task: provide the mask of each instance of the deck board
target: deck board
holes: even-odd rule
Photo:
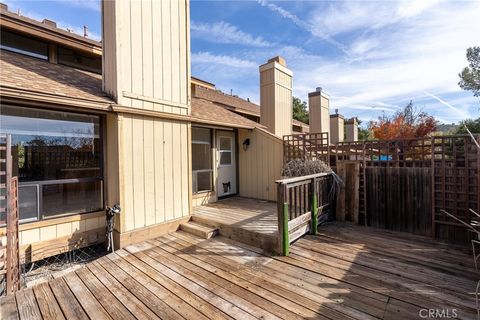
[[[254,232],[272,236],[277,234],[277,214],[276,203],[239,197],[234,197],[221,200],[214,203],[196,207],[194,209],[194,216],[203,216],[215,222],[225,225],[232,226]]]
[[[476,319],[474,292],[478,275],[473,268],[473,260],[464,248],[426,238],[388,231],[341,224],[332,224],[320,227],[318,236],[308,235],[298,240],[291,248],[291,256],[285,257],[268,255],[261,249],[221,236],[206,240],[181,231],[142,243],[133,245],[90,263],[85,267],[57,279],[0,299],[2,318],[39,319],[52,317],[60,312],[67,319],[133,318],[150,319],[162,318],[195,319],[289,319],[304,318],[327,319],[408,319],[419,318],[418,312],[423,308],[456,309],[460,319]]]

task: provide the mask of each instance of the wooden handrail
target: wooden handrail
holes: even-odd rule
[[[278,226],[278,252],[284,255],[288,255],[290,243],[309,232],[314,235],[317,233],[318,220],[318,216],[330,208],[330,189],[332,181],[331,177],[332,173],[320,173],[304,176],[277,180],[277,204]]]
[[[292,183],[300,181],[302,181],[314,178],[331,175],[331,173],[315,173],[317,174],[313,174],[304,176],[296,177],[281,179],[275,181],[278,185],[278,183],[285,184]]]

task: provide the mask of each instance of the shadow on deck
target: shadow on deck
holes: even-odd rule
[[[277,204],[272,202],[240,197],[231,197],[211,204],[195,207],[192,217],[193,221],[206,225],[218,228],[221,235],[231,239],[263,249],[268,252],[274,252],[278,245],[278,229]]]
[[[292,247],[289,257],[267,255],[262,250],[221,236],[206,240],[180,231],[119,250],[88,264],[83,268],[64,276],[0,299],[1,319],[132,319],[137,318],[192,319],[420,319],[435,309],[445,318],[476,319],[474,293],[478,274],[474,269],[471,257],[464,249],[423,237],[376,229],[334,223],[319,228],[319,235],[300,238]]]

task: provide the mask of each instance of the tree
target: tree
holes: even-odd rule
[[[383,140],[424,137],[435,131],[436,127],[436,120],[431,116],[424,112],[417,111],[411,100],[404,109],[395,113],[393,116],[384,115],[378,118],[378,121],[372,121],[369,127],[373,134],[374,138]]]
[[[458,84],[461,88],[465,90],[472,91],[475,97],[480,97],[480,47],[475,46],[467,49],[466,56],[470,66],[465,67],[459,75],[460,79],[461,79]]]
[[[476,119],[467,119],[460,122],[458,128],[457,126],[456,134],[467,134],[467,129],[466,131],[465,126],[467,127],[472,134],[480,134],[480,117]]]
[[[309,122],[309,114],[307,110],[307,104],[305,101],[301,101],[298,97],[293,97],[293,118],[306,124],[310,123]]]
[[[362,122],[361,120],[357,118],[358,126],[358,139],[359,141],[363,141],[372,140],[373,138],[373,134],[370,128],[368,127],[364,128],[366,127],[361,126]]]

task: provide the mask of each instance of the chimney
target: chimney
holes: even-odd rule
[[[330,133],[329,99],[329,95],[324,92],[321,87],[317,87],[315,91],[308,94],[309,100],[309,129],[310,133],[315,133],[326,132]]]
[[[8,5],[3,3],[0,3],[0,10],[2,11],[6,11],[7,13],[8,9]]]
[[[358,123],[355,117],[350,119],[345,122],[346,137],[346,141],[350,142],[353,141],[358,141]]]
[[[260,75],[260,104],[261,108],[260,123],[268,128],[267,130],[280,137],[284,135],[290,135],[292,132],[292,81],[293,72],[288,69],[284,58],[278,56],[271,59],[266,63],[259,67]]]
[[[330,115],[330,143],[333,144],[344,141],[344,117],[341,115],[337,113],[337,114]]]
[[[57,26],[56,22],[48,19],[43,19],[42,23],[48,26],[56,28]]]
[[[188,22],[189,16],[189,1],[123,0],[121,1],[102,1],[103,90],[123,107],[134,108],[185,115],[190,114],[190,59]]]

